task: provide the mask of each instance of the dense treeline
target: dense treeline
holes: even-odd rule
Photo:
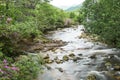
[[[120,47],[120,1],[118,0],[85,0],[84,4],[83,4],[84,20],[85,26],[88,32],[89,31],[91,33],[99,35],[101,40],[105,41],[107,43],[116,47]]]
[[[22,42],[30,42],[28,41],[35,42],[33,41],[37,38],[42,39],[43,33],[47,31],[48,30],[52,30],[57,28],[58,27],[64,27],[64,21],[67,17],[67,15],[64,11],[57,8],[49,4],[49,0],[0,0],[0,80],[32,80],[37,77],[36,76],[38,73],[40,67],[39,65],[42,64],[42,58],[38,58],[38,63],[35,63],[34,60],[33,61],[31,57],[24,57],[26,56],[21,57],[22,59],[16,61],[17,57],[22,54],[23,54],[23,47]],[[39,63],[40,61],[40,64]]]

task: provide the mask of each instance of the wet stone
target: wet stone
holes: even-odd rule
[[[46,65],[44,66],[49,70],[53,69],[49,66],[47,65]]]
[[[118,65],[117,65],[113,67],[115,71],[120,71],[120,66]]]
[[[76,54],[73,53],[69,54],[69,57],[74,57],[75,55]]]
[[[70,58],[66,55],[63,56],[63,61],[68,61],[69,59]]]
[[[110,66],[113,65],[109,62],[106,62],[105,65],[106,66]]]
[[[73,61],[76,62],[77,60],[76,56],[75,58],[74,56]]]
[[[58,60],[58,59],[57,55],[54,59],[54,60]]]
[[[44,57],[42,58],[44,59],[49,59],[50,58],[48,54]]]
[[[84,54],[78,54],[78,56],[82,56]]]
[[[97,80],[95,75],[92,75],[92,74],[88,76],[86,80]]]
[[[46,63],[50,64],[54,62],[53,60],[49,59],[44,59],[45,63]]]
[[[73,60],[75,62],[78,60],[83,59],[79,57],[74,57]]]
[[[64,72],[65,71],[61,68],[57,68],[60,72]]]
[[[63,62],[63,60],[58,60],[60,59],[54,61],[58,64],[64,63]]]
[[[89,58],[94,59],[96,59],[96,54],[94,54],[89,57]]]

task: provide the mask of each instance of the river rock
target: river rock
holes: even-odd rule
[[[91,71],[87,77],[87,80],[115,80],[112,74],[111,73],[106,71],[102,72],[95,71]]]
[[[116,80],[120,80],[120,72],[119,71],[115,73],[114,76]]]
[[[89,57],[89,58],[94,59],[96,59],[96,54],[94,54]]]
[[[46,63],[50,64],[54,62],[53,60],[49,59],[44,59],[45,63]]]
[[[85,29],[81,29],[81,31],[85,31]]]
[[[49,59],[50,58],[48,54],[44,57],[42,58],[44,59]]]
[[[73,53],[69,54],[69,57],[75,57],[75,55],[76,54]]]
[[[83,59],[80,57],[73,57],[73,61],[76,62],[78,60]]]
[[[78,60],[77,57],[74,57],[73,60],[75,62]]]
[[[63,56],[63,61],[68,61],[69,59],[70,58],[66,55]]]
[[[57,55],[54,59],[54,60],[58,60],[58,59]]]
[[[46,65],[44,66],[49,70],[53,69],[49,66],[47,65]]]
[[[120,66],[118,65],[117,65],[113,67],[115,71],[120,71]]]
[[[63,62],[63,60],[61,60],[56,56],[54,59],[54,61],[58,64],[64,63]]]
[[[63,62],[63,60],[62,60],[59,59],[54,61],[58,64],[64,63]]]
[[[95,75],[91,74],[87,77],[87,79],[85,80],[97,80]]]
[[[102,73],[104,76],[104,80],[116,80],[114,76],[112,75],[114,74],[108,71],[106,71]]]
[[[106,66],[110,66],[113,65],[109,62],[106,62],[105,65]]]
[[[82,56],[84,54],[78,54],[78,56]]]
[[[56,68],[61,72],[65,71],[61,68]]]

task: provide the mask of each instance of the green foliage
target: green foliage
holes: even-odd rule
[[[84,12],[82,11],[82,7],[78,12],[77,19],[76,17],[77,21],[77,22],[82,23],[83,23],[84,17]]]
[[[75,17],[75,13],[73,12],[70,13],[70,18],[74,18]]]
[[[24,56],[25,57],[20,58],[20,60],[16,61],[16,58],[22,55],[24,51],[23,49],[24,45],[24,41],[33,43],[35,38],[41,38],[39,39],[44,40],[43,37],[44,32],[45,32],[49,30],[53,30],[59,27],[64,27],[64,20],[68,17],[67,13],[49,4],[49,0],[0,0],[0,69],[1,69],[6,72],[4,75],[4,72],[1,76],[2,70],[0,73],[0,80],[31,80],[35,79],[38,74],[38,72],[41,68],[40,67],[43,63],[43,61],[41,57],[38,57],[33,59],[32,57],[28,57]],[[4,68],[4,66],[2,62],[5,58],[8,62],[9,60],[7,67],[11,67],[9,68]],[[18,69],[19,67],[19,71],[12,71],[12,65],[15,65]],[[10,73],[11,74],[6,74],[6,73]]]
[[[92,33],[99,35],[103,41],[104,40],[107,43],[116,47],[120,47],[120,24],[119,22],[120,16],[119,12],[120,14],[120,1],[118,0],[86,0],[84,3],[84,7],[83,7],[84,9],[83,10],[85,14],[84,15],[85,19],[84,22],[87,30]]]
[[[15,64],[18,68],[19,66],[19,70],[20,69],[18,74],[16,75],[18,75],[16,79],[17,80],[32,80],[36,78],[39,72],[40,70],[41,72],[41,66],[40,61],[41,61],[43,60],[39,59],[36,57],[37,60],[36,60],[29,56],[30,57],[25,56],[21,56],[21,59],[17,62]]]
[[[50,1],[48,0],[34,0],[34,1],[29,0],[23,1],[25,0],[16,0],[14,3],[14,0],[10,0],[6,1],[2,0],[4,1],[0,1],[0,35],[0,43],[4,44],[1,46],[0,47],[2,48],[1,51],[7,56],[12,57],[19,56],[21,53],[20,46],[19,42],[23,39],[31,39],[33,41],[35,37],[40,37],[44,34],[42,33],[45,32],[48,30],[52,30],[57,28],[58,27],[63,27],[64,25],[64,20],[67,16],[65,12],[57,8],[56,8],[48,3]]]
[[[42,57],[39,55],[33,56],[35,57],[22,55],[17,59],[19,60],[14,63],[11,63],[11,60],[8,60],[8,58],[1,61],[0,62],[0,80],[31,80],[36,79],[37,76],[40,71],[42,71],[41,68],[42,63],[43,65]]]
[[[37,22],[39,26],[39,28],[38,26],[39,30],[43,31],[57,29],[55,28],[64,26],[64,20],[66,17],[66,13],[63,11],[54,7],[51,5],[47,3],[44,3],[40,5],[37,5],[36,11],[37,15]],[[59,24],[62,24],[62,26],[59,26]],[[42,14],[39,14],[40,13]]]
[[[28,22],[14,24],[14,25],[9,26],[9,30],[13,31],[11,32],[15,32],[19,33],[19,35],[23,38],[30,38],[32,35],[31,34],[35,35],[36,37],[43,34],[42,33],[39,29],[38,31],[37,24],[33,21],[26,21]],[[17,35],[17,37],[18,37],[18,36]]]

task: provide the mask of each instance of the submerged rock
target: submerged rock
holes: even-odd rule
[[[88,74],[87,79],[88,80],[115,80],[112,74],[108,72],[102,72],[92,71]]]
[[[54,61],[58,64],[64,63],[63,62],[63,60],[62,60],[59,59]]]
[[[63,60],[61,60],[57,57],[55,57],[54,60],[57,64],[59,64],[63,63]]]
[[[75,55],[76,54],[73,53],[69,54],[69,57],[75,57]]]
[[[73,60],[75,62],[78,60],[77,57],[74,57]]]
[[[72,59],[75,63],[77,60],[81,60],[83,58],[79,57],[73,57],[73,59]]]
[[[69,59],[70,58],[66,55],[63,56],[63,61],[68,61]]]
[[[88,76],[87,79],[88,80],[97,80],[95,75],[92,75],[92,74]]]
[[[78,56],[82,56],[84,54],[78,54]]]
[[[49,70],[53,69],[49,66],[47,65],[46,65],[44,66]]]
[[[89,58],[94,59],[96,59],[96,54],[94,54],[89,57]]]
[[[64,71],[62,68],[55,68],[57,69],[61,72],[65,72]]]

